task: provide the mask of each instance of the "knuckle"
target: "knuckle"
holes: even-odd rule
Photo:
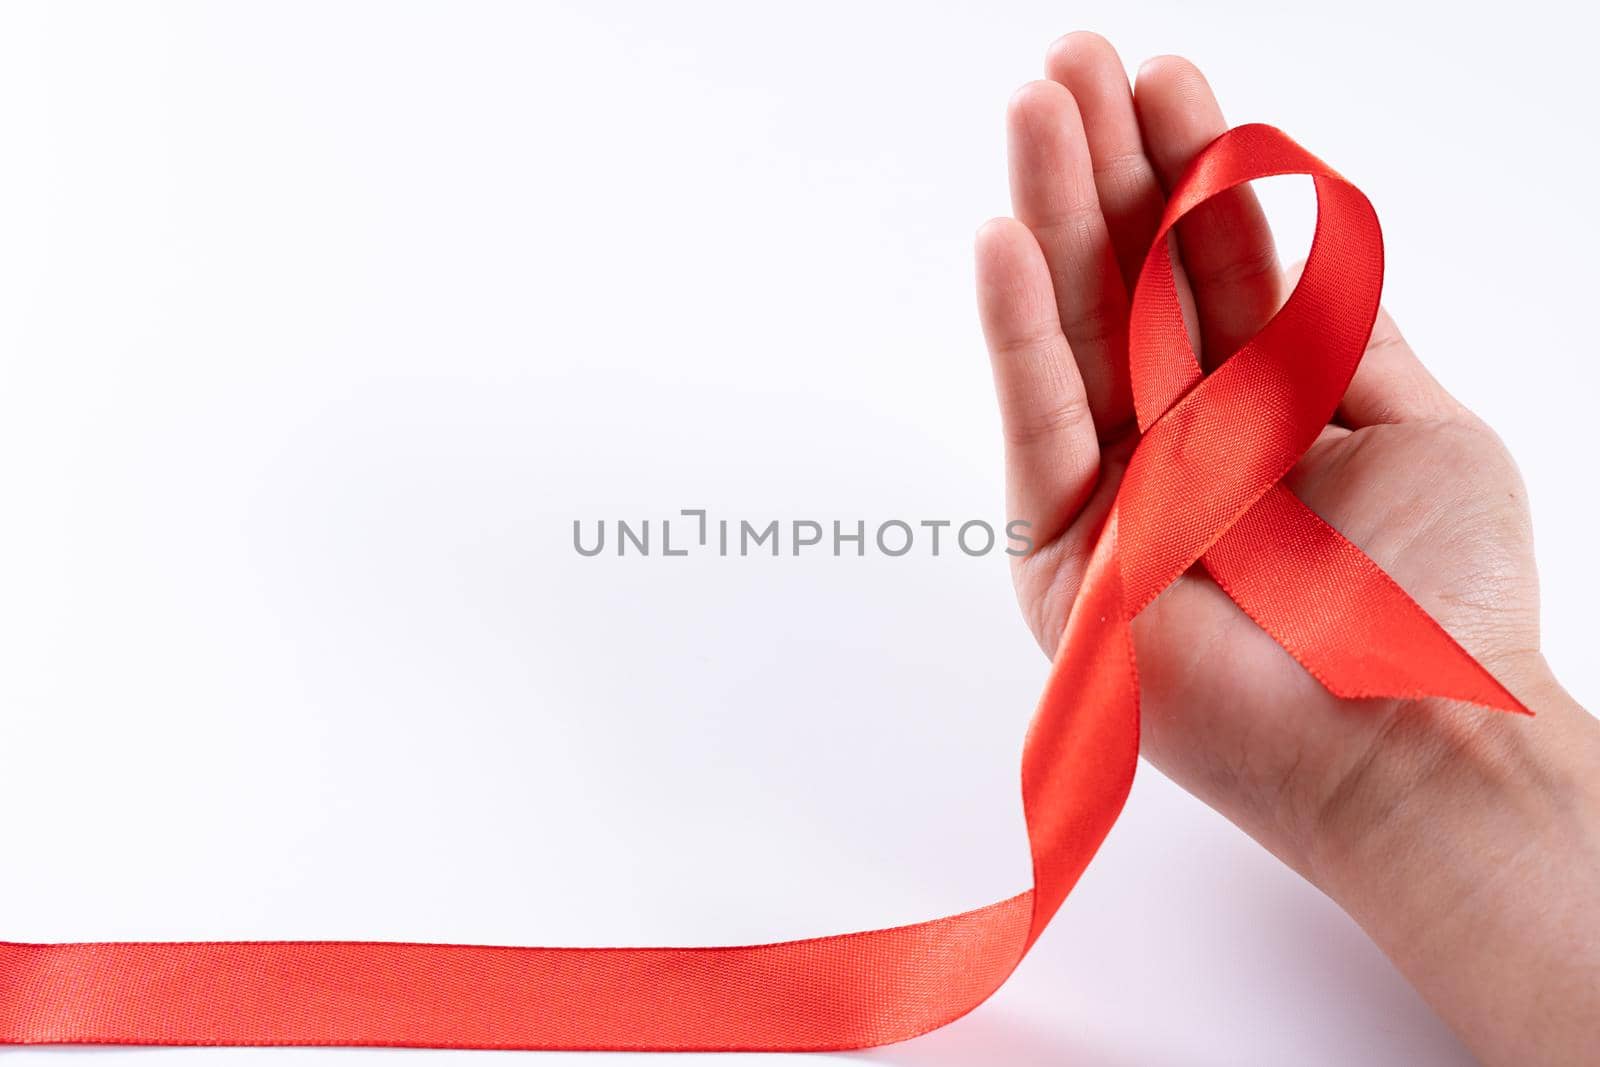
[[[1004,431],[1006,443],[1014,447],[1027,447],[1053,440],[1062,435],[1076,432],[1090,423],[1089,404],[1080,388],[1044,406],[1008,422]]]

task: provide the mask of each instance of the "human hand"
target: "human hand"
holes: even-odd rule
[[[1551,870],[1551,853],[1577,864],[1587,896],[1600,886],[1600,729],[1560,690],[1538,650],[1538,594],[1525,496],[1515,466],[1494,433],[1438,385],[1384,313],[1335,419],[1286,480],[1303,502],[1361,547],[1515,694],[1541,714],[1531,721],[1440,701],[1346,701],[1329,694],[1197,568],[1167,590],[1134,621],[1142,690],[1142,754],[1231,820],[1350,909],[1480,1053],[1497,1059],[1564,1031],[1530,1006],[1515,1034],[1473,1019],[1484,987],[1468,957],[1497,942],[1480,910],[1536,891],[1571,904],[1590,936],[1586,953],[1565,952],[1519,925],[1504,929],[1493,958],[1542,970],[1542,981],[1499,996],[1499,1008],[1524,995],[1559,1005],[1580,1034],[1600,977],[1600,922]],[[994,220],[978,234],[978,290],[1007,442],[1008,517],[1030,521],[1036,550],[1013,564],[1019,602],[1040,646],[1054,653],[1099,530],[1137,440],[1126,361],[1129,294],[1161,214],[1165,193],[1197,152],[1227,128],[1209,87],[1194,66],[1170,56],[1146,63],[1131,91],[1119,57],[1101,37],[1075,33],[1055,43],[1047,59],[1048,80],[1027,84],[1013,99],[1008,118],[1014,219]],[[1267,323],[1290,289],[1254,193],[1241,188],[1204,204],[1177,226],[1178,288],[1197,352],[1212,369]],[[1550,982],[1565,990],[1588,988],[1589,1000],[1545,996]],[[1511,856],[1517,865],[1486,865],[1487,856]]]

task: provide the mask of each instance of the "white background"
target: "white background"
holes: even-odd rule
[[[1021,733],[1047,666],[1016,616],[1002,558],[579,559],[570,523],[710,508],[714,518],[1001,518],[997,424],[970,294],[970,233],[1006,205],[1001,120],[1006,99],[1062,31],[1099,28],[1129,60],[1178,50],[1207,69],[1232,121],[1273,121],[1360,183],[1379,208],[1389,245],[1388,303],[1438,376],[1503,433],[1528,478],[1539,541],[1548,655],[1579,700],[1600,706],[1594,643],[1595,401],[1592,65],[1587,32],[1535,4],[1516,4],[1515,21],[1431,18],[1398,5],[1107,3],[1089,4],[6,4],[0,8],[0,698],[0,937],[17,940],[124,938],[378,938],[536,944],[739,943],[912,922],[1008,897],[1029,882],[1016,779]],[[1039,948],[991,1003],[941,1033],[851,1058],[897,1065],[1462,1063],[1469,1057],[1347,918],[1231,827],[1145,766],[1121,824]],[[253,1063],[482,1062],[482,1054],[296,1050],[0,1052],[7,1062]],[[1292,258],[1309,237],[1310,191],[1292,183],[1264,190]]]

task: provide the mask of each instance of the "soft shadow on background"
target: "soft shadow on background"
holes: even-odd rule
[[[1411,1067],[1469,1067],[1476,1061],[1350,919],[1239,831],[1220,820],[1173,823],[1172,812],[1196,803],[1148,764],[1142,763],[1127,813],[1039,943],[992,999],[949,1026],[908,1042],[853,1054],[859,1058],[902,1067],[960,1067],[980,1063],[1073,1067],[1230,1067],[1288,1062],[1404,1063]]]

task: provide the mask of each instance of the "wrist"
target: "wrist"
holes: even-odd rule
[[[1448,850],[1491,851],[1583,826],[1583,817],[1600,813],[1600,723],[1562,690],[1540,660],[1537,667],[1515,673],[1508,681],[1535,715],[1531,717],[1488,711],[1456,702],[1430,699],[1393,704],[1371,743],[1323,803],[1308,839],[1306,875],[1346,908],[1358,909],[1366,896],[1393,901],[1401,879],[1419,873],[1409,869],[1432,853]]]
[[[1540,661],[1535,669],[1507,680],[1537,715],[1533,718],[1484,712],[1448,702],[1426,701],[1396,707],[1376,742],[1325,807],[1307,874],[1357,921],[1482,1059],[1488,1062],[1542,1062],[1537,1052],[1592,1025],[1588,1017],[1552,1018],[1551,1013],[1578,1003],[1588,1012],[1600,1012],[1600,944],[1578,942],[1572,932],[1596,928],[1600,879],[1600,724],[1562,691]]]
[[[1465,818],[1466,808],[1497,814],[1521,812],[1528,804],[1542,804],[1546,778],[1562,775],[1561,746],[1550,734],[1571,728],[1551,719],[1566,719],[1569,702],[1561,693],[1561,709],[1552,714],[1558,691],[1547,675],[1528,670],[1520,685],[1505,680],[1535,714],[1531,719],[1440,699],[1384,702],[1371,708],[1375,724],[1363,750],[1350,752],[1331,789],[1325,787],[1303,828],[1305,874],[1337,900],[1362,893],[1373,880],[1374,870],[1410,853],[1412,844],[1424,833],[1436,834],[1447,826],[1482,831],[1484,821]]]

